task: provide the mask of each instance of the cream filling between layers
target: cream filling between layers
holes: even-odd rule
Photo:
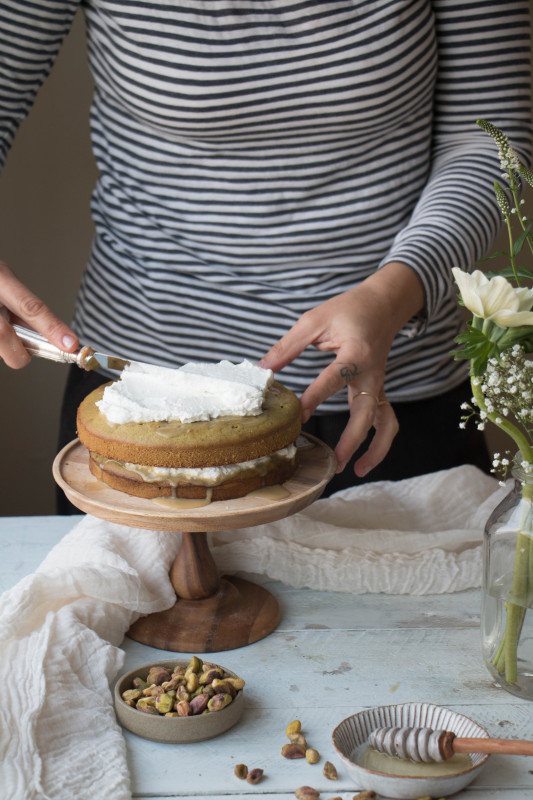
[[[147,483],[156,482],[164,482],[173,487],[183,484],[206,486],[215,486],[232,479],[255,475],[264,476],[274,468],[277,463],[291,461],[295,458],[297,447],[292,444],[286,447],[260,458],[233,464],[199,468],[171,468],[147,466],[110,459],[91,453],[92,457],[101,468],[105,469],[106,464],[113,464],[130,473],[134,473]]]

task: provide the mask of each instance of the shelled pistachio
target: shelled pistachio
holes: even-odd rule
[[[262,780],[263,776],[263,769],[258,768],[254,768],[248,772],[246,779],[248,783],[253,784],[257,784]]]
[[[163,665],[155,665],[150,668],[146,680],[138,675],[132,682],[132,687],[122,692],[121,697],[127,705],[145,713],[167,716],[179,716],[184,717],[216,712],[229,705],[246,684],[242,678],[231,675],[218,665],[203,662],[198,656],[192,656],[188,666],[177,665],[172,671]]]

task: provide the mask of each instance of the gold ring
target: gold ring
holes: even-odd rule
[[[376,402],[378,406],[380,403],[378,396],[370,392],[364,391],[359,391],[356,396],[358,396],[363,395],[372,397]]]
[[[372,397],[375,400],[378,407],[385,405],[390,405],[390,402],[386,399],[380,400],[377,395],[373,393],[365,391],[359,391],[356,396],[363,395]]]

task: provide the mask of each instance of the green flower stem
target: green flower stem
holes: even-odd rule
[[[523,231],[526,231],[526,221],[523,220],[520,211],[520,199],[518,196],[518,188],[516,178],[512,169],[509,174],[509,178],[510,188],[516,210],[516,213]],[[510,218],[507,221],[509,236],[511,258],[514,259],[513,248],[513,242],[512,233],[510,227]],[[529,235],[528,234],[527,241],[532,254],[533,252],[533,244]],[[520,284],[513,263],[513,269],[518,287]]]
[[[509,214],[505,214],[505,220],[508,234],[509,242],[509,259],[517,286],[520,287],[520,282],[516,267],[514,251],[514,247],[513,232],[512,227],[511,218]],[[513,193],[513,199],[514,197],[514,191]]]
[[[522,501],[518,528],[513,571],[513,580],[510,595],[511,601],[506,602],[506,623],[502,641],[494,657],[493,662],[499,673],[505,672],[506,681],[514,684],[517,680],[517,653],[521,630],[527,604],[528,593],[533,589],[533,570],[532,517],[533,485],[525,484],[522,487]],[[471,382],[473,395],[480,410],[484,411],[490,421],[502,430],[514,440],[520,451],[523,460],[533,463],[533,451],[525,435],[512,423],[487,410],[481,387],[481,379],[472,377]]]
[[[527,533],[532,531],[531,518],[531,505],[533,497],[533,486],[526,484],[522,488],[522,500],[521,511],[518,529],[513,572],[513,581],[510,595],[512,602],[507,603],[506,607],[507,613],[505,633],[504,637],[505,641],[504,649],[505,655],[505,677],[508,682],[517,682],[517,653],[522,625],[528,603],[528,593],[531,588],[531,579],[530,564],[532,555],[531,536]]]

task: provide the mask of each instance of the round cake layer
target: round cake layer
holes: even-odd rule
[[[160,497],[170,497],[194,499],[207,499],[211,501],[234,499],[245,495],[254,490],[286,482],[296,470],[296,455],[289,459],[280,459],[272,458],[268,468],[260,471],[245,467],[239,474],[214,485],[196,484],[192,481],[175,484],[164,479],[147,481],[143,476],[142,469],[138,471],[130,466],[114,461],[91,456],[89,463],[90,471],[96,478],[114,489],[132,495],[149,499]]]
[[[105,386],[100,387],[88,395],[79,406],[77,418],[78,437],[90,452],[116,461],[168,468],[187,467],[194,468],[238,463],[262,457],[281,449],[294,442],[301,430],[300,404],[296,395],[276,381],[266,393],[263,412],[255,416],[229,416],[211,420],[183,423],[177,421],[134,423],[119,425],[110,424],[95,404],[102,398]]]

